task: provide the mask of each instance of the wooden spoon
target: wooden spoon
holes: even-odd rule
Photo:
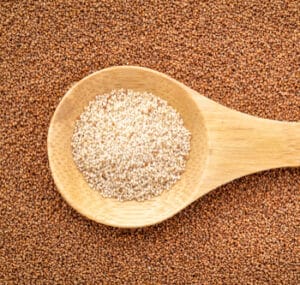
[[[48,153],[50,166],[55,183],[58,189],[67,202],[79,212],[88,218],[107,225],[128,228],[142,227],[158,223],[174,215],[200,197],[212,190],[236,178],[256,172],[268,169],[282,167],[296,167],[300,165],[300,122],[282,122],[259,118],[229,109],[203,96],[179,82],[166,75],[150,69],[132,66],[109,67],[86,77],[72,87],[63,98],[56,109],[50,124],[48,136]],[[120,202],[114,199],[103,198],[100,193],[90,188],[77,168],[73,160],[71,150],[71,140],[75,121],[79,118],[85,107],[96,95],[106,93],[119,88],[132,89],[138,91],[148,91],[164,99],[182,115],[185,125],[192,133],[190,157],[187,162],[186,169],[181,178],[169,191],[165,191],[162,195],[144,202],[129,201],[125,202]]]

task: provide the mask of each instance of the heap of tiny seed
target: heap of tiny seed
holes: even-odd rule
[[[237,110],[271,119],[300,121],[299,40],[299,1],[238,1],[145,1],[142,6],[140,1],[56,1],[28,0],[24,1],[0,1],[0,189],[0,284],[163,284],[167,285],[198,284],[299,284],[299,267],[300,261],[298,236],[300,211],[300,168],[277,169],[245,177],[214,190],[172,218],[158,225],[133,231],[107,227],[84,218],[65,202],[55,187],[47,161],[47,135],[50,119],[64,93],[69,89],[70,83],[78,80],[97,70],[114,65],[136,65],[145,66],[167,73],[208,97]]]
[[[77,166],[87,181],[91,188],[98,190],[104,197],[117,199],[122,201],[131,200],[142,201],[161,194],[163,190],[168,189],[178,180],[186,165],[186,159],[190,149],[190,132],[186,129],[179,113],[164,100],[148,92],[136,92],[132,90],[119,89],[103,95],[98,95],[95,100],[90,102],[76,123],[72,140],[73,157]]]

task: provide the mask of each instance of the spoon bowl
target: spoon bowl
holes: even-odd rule
[[[300,166],[300,124],[274,121],[257,118],[227,108],[206,98],[190,88],[166,75],[147,68],[128,66],[106,68],[86,77],[71,87],[59,104],[51,120],[47,140],[49,162],[53,178],[58,189],[66,201],[75,209],[88,218],[107,225],[126,228],[134,228],[155,224],[171,217],[203,195],[221,185],[241,176],[266,169],[287,166]],[[72,156],[71,142],[75,123],[90,101],[100,94],[108,93],[112,90],[122,88],[137,91],[148,91],[165,100],[182,115],[186,128],[192,133],[190,152],[185,170],[180,179],[168,191],[164,191],[161,195],[143,202],[131,201],[121,202],[115,199],[103,198],[98,191],[91,189],[76,166]]]

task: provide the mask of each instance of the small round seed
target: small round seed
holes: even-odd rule
[[[185,128],[181,116],[165,101],[148,92],[135,92],[131,90],[119,89],[107,94],[97,96],[95,100],[90,102],[76,123],[72,139],[72,149],[75,162],[91,188],[98,190],[104,197],[117,199],[122,201],[129,200],[136,200],[140,201],[151,198],[160,194],[165,190],[170,188],[180,177],[185,168],[186,158],[189,152],[191,133]]]

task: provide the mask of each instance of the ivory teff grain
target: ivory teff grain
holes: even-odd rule
[[[190,148],[190,142],[191,134],[185,127],[180,114],[164,100],[148,92],[138,92],[120,89],[111,91],[110,93],[97,96],[94,101],[90,102],[76,123],[72,140],[72,149],[75,162],[91,188],[98,190],[104,197],[115,198],[122,201],[129,200],[145,200],[161,194],[165,190],[169,189],[180,177],[185,168],[187,158]]]

